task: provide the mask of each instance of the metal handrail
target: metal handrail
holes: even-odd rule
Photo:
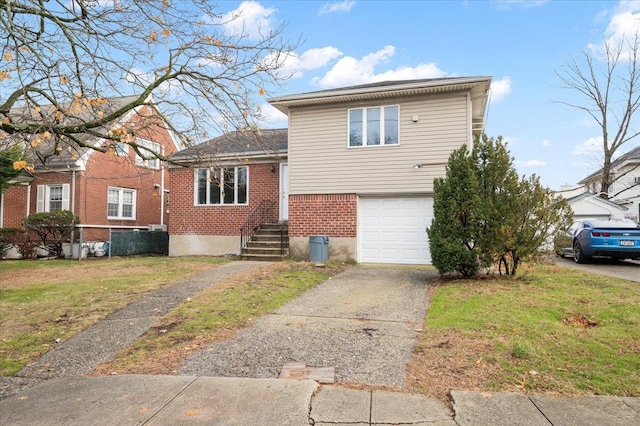
[[[240,229],[241,235],[241,250],[244,249],[251,238],[263,223],[276,223],[277,221],[276,211],[275,207],[276,203],[270,200],[263,200],[257,208],[252,212],[249,215]]]

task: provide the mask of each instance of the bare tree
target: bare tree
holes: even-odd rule
[[[104,152],[114,149],[116,143],[127,143],[146,158],[157,154],[138,144],[131,130],[117,127],[118,120],[148,104],[159,109],[186,146],[228,130],[254,129],[260,118],[259,101],[267,89],[276,87],[286,76],[280,71],[287,56],[296,47],[283,38],[283,24],[248,27],[240,13],[232,16],[220,14],[209,0],[0,0],[0,139],[28,141],[37,151],[38,142],[55,141],[55,151],[89,148]],[[96,146],[96,139],[108,142]],[[117,97],[120,102],[108,102]]]
[[[610,41],[604,42],[601,47],[583,51],[579,59],[571,58],[564,65],[562,71],[556,73],[566,89],[573,91],[582,97],[581,102],[559,101],[561,103],[585,112],[597,123],[601,130],[602,140],[602,176],[600,186],[601,197],[608,198],[611,185],[621,176],[613,177],[611,171],[611,164],[623,146],[637,137],[640,133],[633,125],[640,103],[640,38],[637,33],[633,38],[625,38],[618,42]]]

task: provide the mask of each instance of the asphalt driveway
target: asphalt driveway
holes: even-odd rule
[[[577,264],[572,259],[555,257],[555,260],[558,265],[570,267],[592,273],[624,279],[637,282],[640,282],[640,261],[618,261],[605,258],[592,258],[590,263],[586,264]]]
[[[312,367],[335,367],[336,382],[350,382],[378,386],[402,388],[406,377],[406,365],[411,359],[418,332],[424,321],[428,302],[427,289],[429,282],[439,277],[435,269],[420,267],[382,266],[357,265],[316,287],[272,314],[257,319],[252,326],[240,331],[236,339],[216,343],[187,358],[178,374],[189,375],[258,378],[275,378],[285,363],[296,362]]]

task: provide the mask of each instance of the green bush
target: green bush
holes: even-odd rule
[[[24,218],[23,225],[27,231],[36,235],[40,241],[40,247],[49,251],[50,254],[60,258],[64,257],[64,253],[62,247],[64,241],[70,237],[71,233],[80,222],[79,218],[70,211],[66,210],[61,211],[37,213]]]
[[[480,267],[488,268],[495,265],[501,274],[515,275],[520,262],[536,257],[555,229],[568,226],[572,219],[572,212],[566,200],[555,197],[553,193],[541,185],[538,176],[520,177],[515,169],[505,142],[499,137],[495,140],[483,134],[476,137],[473,149],[469,152],[465,146],[453,152],[448,161],[445,178],[434,179],[434,218],[428,233],[433,265],[443,274],[456,271],[465,276],[473,276],[478,274]]]

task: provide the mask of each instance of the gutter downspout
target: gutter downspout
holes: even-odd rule
[[[25,217],[29,216],[30,212],[30,208],[31,192],[31,183],[27,186],[27,190],[26,209],[26,213]]]

